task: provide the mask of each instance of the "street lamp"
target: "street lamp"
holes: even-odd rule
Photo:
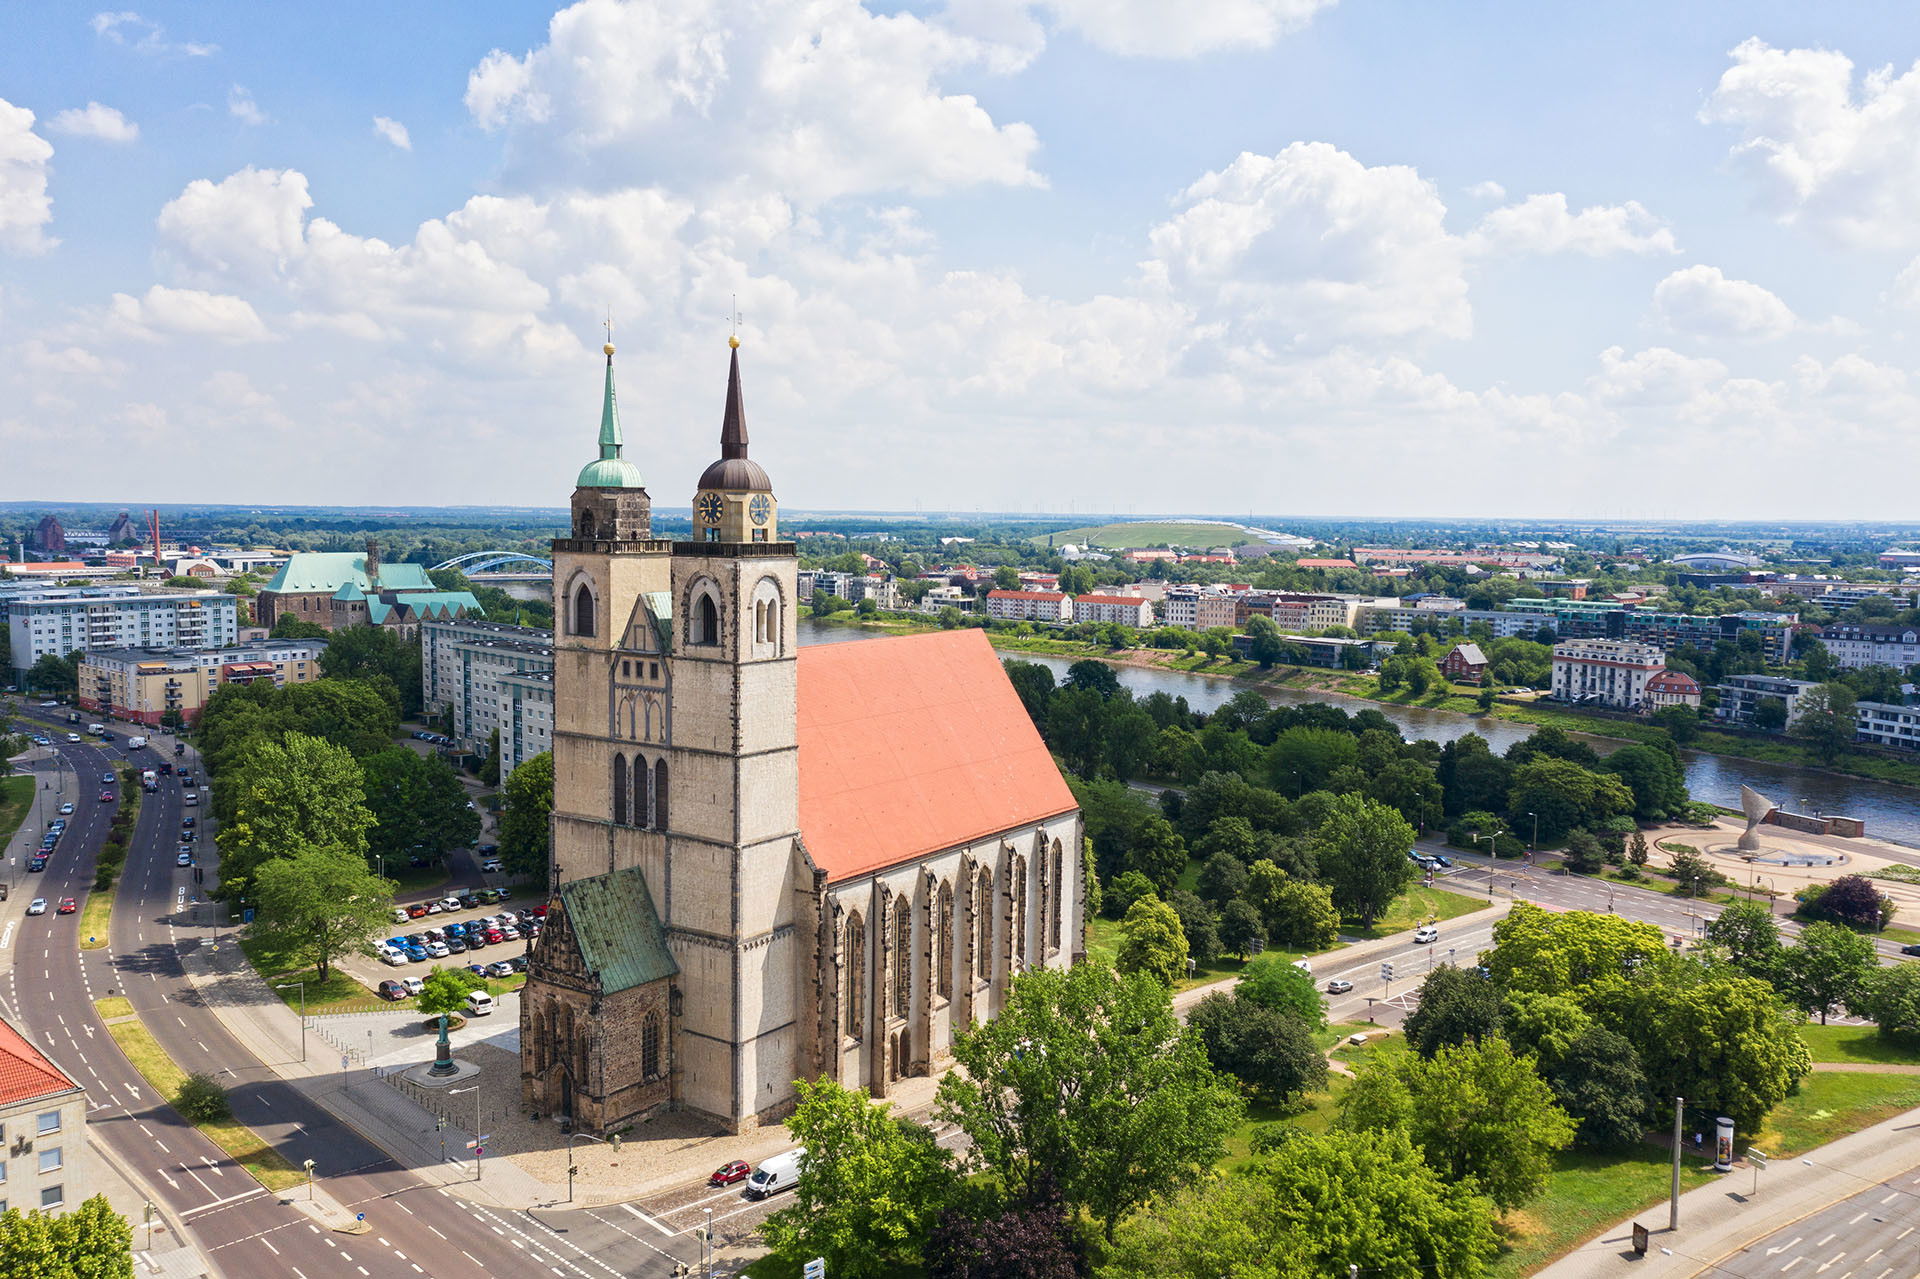
[[[481,1090],[478,1084],[467,1088],[450,1089],[448,1095],[457,1095],[470,1092],[475,1094],[476,1118],[474,1129],[475,1137],[475,1164],[476,1182],[482,1181],[482,1160],[484,1135],[481,1130]]]
[[[304,980],[296,980],[291,982],[277,983],[275,988],[281,990],[294,986],[299,987],[301,1033],[301,1059],[303,1063],[307,1060],[306,1029],[307,1024],[304,1009]]]
[[[622,1140],[617,1134],[609,1139],[582,1132],[575,1132],[569,1135],[568,1148],[568,1185],[567,1202],[572,1203],[574,1196],[574,1177],[578,1170],[573,1161],[574,1142],[582,1138],[604,1144],[609,1144],[617,1154]]]
[[[1538,837],[1538,824],[1539,820],[1537,812],[1529,812],[1529,816],[1533,819],[1533,837],[1529,846],[1529,861],[1531,862],[1532,856],[1537,853]]]
[[[305,1170],[308,1176],[310,1195],[310,1203],[314,1198],[314,1185],[315,1161],[310,1158],[303,1160]]]

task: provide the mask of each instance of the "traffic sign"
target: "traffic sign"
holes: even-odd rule
[[[803,1267],[803,1279],[824,1279],[826,1272],[824,1258],[816,1258],[806,1262]]]
[[[1380,966],[1380,976],[1383,981],[1391,981],[1394,977],[1394,965],[1390,962],[1383,962]]]
[[[486,1141],[490,1140],[490,1134],[482,1135],[475,1140],[471,1140],[466,1143],[466,1148],[471,1149],[476,1149],[482,1146]]]

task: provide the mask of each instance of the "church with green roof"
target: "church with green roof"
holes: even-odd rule
[[[270,628],[284,615],[331,630],[366,624],[392,629],[409,639],[416,637],[420,623],[481,615],[482,607],[470,591],[442,591],[432,582],[423,566],[415,564],[381,564],[377,544],[369,538],[364,555],[351,552],[297,552],[258,593],[254,606],[255,625]]]

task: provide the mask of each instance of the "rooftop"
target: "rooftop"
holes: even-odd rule
[[[0,1019],[0,1108],[80,1090],[80,1086],[7,1022]]]

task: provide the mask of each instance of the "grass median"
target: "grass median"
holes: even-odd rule
[[[268,1190],[286,1190],[304,1181],[304,1174],[254,1131],[233,1119],[197,1123],[192,1125],[239,1164]],[[188,1075],[173,1061],[139,1019],[110,1021],[106,1028],[128,1060],[163,1100],[175,1097]],[[101,1017],[122,1017],[132,1008],[125,1000],[108,997],[94,1001]]]

